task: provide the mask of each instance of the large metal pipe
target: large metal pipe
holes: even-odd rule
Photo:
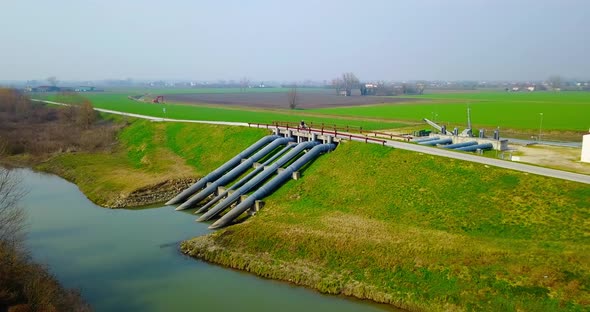
[[[251,168],[254,163],[270,153],[279,146],[284,145],[295,140],[292,138],[281,138],[276,139],[266,146],[247,159],[243,161],[238,165],[213,182],[209,184],[202,190],[177,207],[176,210],[182,210],[190,208],[216,191],[219,186],[222,186],[230,182],[242,174],[250,168]]]
[[[311,148],[319,144],[318,142],[312,141],[301,143],[294,147],[291,151],[271,165],[266,168],[258,175],[250,181],[235,191],[233,193],[197,219],[197,221],[205,221],[210,219],[221,212],[228,207],[234,202],[240,198],[240,196],[252,189],[276,172],[279,168],[287,163],[303,151],[303,150]]]
[[[244,158],[249,156],[257,150],[268,143],[281,137],[277,135],[269,135],[262,138],[258,141],[253,144],[215,170],[210,173],[176,196],[167,202],[166,201],[166,205],[171,205],[176,204],[183,201],[197,191],[205,187],[206,183],[216,179],[223,174],[239,163]]]
[[[297,144],[289,144],[280,151],[274,155],[262,164],[247,175],[235,183],[225,191],[221,193],[211,200],[197,211],[195,213],[199,213],[208,209],[228,194],[230,190],[234,190],[242,186],[265,168],[265,166],[269,165],[279,157],[281,156],[291,148]]]
[[[475,151],[479,149],[483,150],[487,149],[491,149],[493,148],[493,144],[491,143],[485,143],[481,144],[458,148],[454,150],[461,151]]]
[[[227,225],[236,218],[253,205],[255,201],[268,195],[285,182],[292,177],[293,172],[297,171],[307,163],[315,158],[320,154],[333,150],[336,146],[333,144],[321,144],[313,148],[304,155],[267,183],[262,186],[255,192],[218,220],[209,227],[211,229],[219,228]]]
[[[467,141],[469,142],[464,142],[458,143],[442,146],[442,148],[451,149],[459,148],[461,147],[465,147],[473,145],[475,145],[479,144],[475,141]]]
[[[437,130],[441,133],[444,134],[446,134],[446,128],[444,128],[434,122],[429,120],[425,118],[423,120],[431,126]]]
[[[423,145],[427,145],[434,146],[438,144],[447,144],[452,143],[452,139],[450,138],[442,138],[444,139],[426,141],[424,142],[420,142],[417,144]]]
[[[411,141],[417,143],[418,143],[430,141],[437,140],[441,139],[438,137],[427,137],[429,138],[425,138],[415,139]]]

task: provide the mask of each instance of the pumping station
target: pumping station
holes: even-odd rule
[[[422,119],[439,132],[436,134],[430,133],[428,137],[424,138],[420,137],[413,139],[413,142],[423,145],[430,146],[436,146],[447,149],[470,152],[480,152],[492,149],[500,151],[504,151],[508,149],[508,139],[501,139],[499,129],[494,130],[492,138],[487,136],[484,129],[479,129],[477,136],[474,137],[471,122],[471,117],[470,110],[468,107],[467,112],[467,128],[460,132],[456,126],[452,131],[447,130],[446,126],[442,125],[442,126],[426,118]]]

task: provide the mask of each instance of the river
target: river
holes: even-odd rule
[[[323,295],[311,290],[206,263],[185,256],[179,252],[178,245],[181,240],[208,233],[207,224],[195,222],[195,217],[190,211],[178,212],[169,207],[112,210],[96,206],[85,197],[75,185],[56,176],[37,173],[30,170],[20,169],[24,185],[28,193],[21,203],[27,212],[28,224],[27,244],[35,261],[45,264],[64,286],[81,290],[83,296],[96,311],[257,311],[392,311],[387,306],[335,296]]]

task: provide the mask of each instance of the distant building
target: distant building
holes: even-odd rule
[[[361,93],[361,95],[376,95],[378,89],[378,85],[373,83],[364,83],[366,84],[362,84],[360,89]]]
[[[56,86],[41,86],[37,87],[31,88],[31,92],[58,92],[62,89]]]
[[[74,91],[79,92],[92,92],[96,90],[96,88],[91,86],[80,86],[74,89],[76,90]]]

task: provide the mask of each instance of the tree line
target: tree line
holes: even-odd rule
[[[101,121],[90,101],[76,94],[63,94],[72,100],[73,105],[61,107],[50,107],[41,103],[31,101],[27,95],[15,89],[0,89],[0,155],[11,155],[26,154],[34,157],[45,156],[58,152],[89,151],[102,150],[113,145],[119,125],[113,123]]]

